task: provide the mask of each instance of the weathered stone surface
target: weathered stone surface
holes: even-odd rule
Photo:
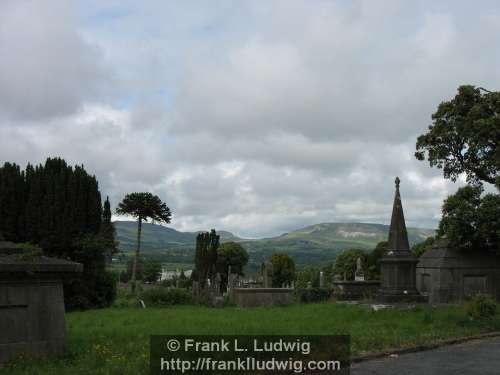
[[[293,289],[289,288],[234,288],[231,292],[236,304],[240,307],[255,307],[266,306],[287,305],[293,303]]]
[[[500,301],[500,257],[480,250],[472,251],[462,251],[452,248],[447,239],[440,239],[435,242],[431,249],[425,252],[420,258],[416,268],[417,286],[421,294],[429,296],[429,303],[446,303],[461,302],[471,295],[479,293],[488,294]]]
[[[340,300],[354,300],[371,297],[375,295],[380,286],[380,281],[376,280],[352,281],[337,280],[333,282],[333,296]]]
[[[81,264],[42,256],[30,255],[30,250],[16,246],[15,244],[2,242],[0,246],[0,364],[7,362],[24,353],[30,356],[37,357],[63,353],[65,346],[65,339],[64,300],[62,284],[62,279],[68,275],[83,271]]]

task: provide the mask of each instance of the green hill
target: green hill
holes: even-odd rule
[[[317,265],[333,261],[337,253],[345,249],[356,248],[367,250],[373,249],[377,243],[387,239],[389,226],[380,224],[358,223],[324,223],[312,225],[277,237],[252,240],[242,239],[226,231],[218,231],[222,241],[238,241],[246,248],[250,255],[249,270],[254,270],[274,252],[287,252],[294,258],[299,267],[307,265]],[[187,265],[192,264],[194,256],[194,250],[197,232],[181,232],[171,228],[154,224],[144,223],[142,229],[142,252],[145,256],[157,259],[165,263]],[[120,249],[126,254],[132,252],[135,247],[137,231],[137,222],[117,221],[115,225],[117,232],[117,238],[120,243]],[[434,229],[408,228],[408,233],[410,245],[420,242],[434,234]]]

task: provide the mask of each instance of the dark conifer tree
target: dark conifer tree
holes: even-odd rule
[[[206,232],[199,233],[196,240],[195,261],[195,274],[200,285],[205,286],[207,278],[213,280],[216,271],[217,255],[217,251],[219,247],[220,240],[220,236],[216,234],[216,232],[213,228],[210,233]]]
[[[114,225],[111,220],[112,218],[111,207],[109,197],[107,197],[103,205],[102,221],[100,233],[103,242],[106,249],[106,253],[105,253],[107,261],[110,262],[112,255],[118,252],[116,239],[116,231]]]
[[[105,274],[105,253],[107,246],[101,237],[103,209],[101,205],[101,198],[96,177],[88,174],[82,166],[70,167],[62,158],[48,158],[44,164],[34,167],[28,164],[24,172],[16,164],[6,163],[0,168],[0,231],[7,240],[18,242],[31,242],[40,246],[47,255],[67,258],[84,264],[84,274],[81,280],[65,285],[65,296],[68,307],[104,306],[113,295],[112,280]],[[114,232],[107,237],[114,237]]]

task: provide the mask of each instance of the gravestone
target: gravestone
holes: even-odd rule
[[[319,286],[320,288],[324,288],[324,272],[322,271],[320,271],[319,276]]]
[[[381,278],[381,285],[377,297],[378,300],[385,303],[418,301],[425,302],[426,298],[418,293],[416,286],[416,265],[418,261],[412,254],[410,250],[399,188],[400,181],[397,176],[395,180],[396,189],[389,233],[387,250],[380,260]]]
[[[9,242],[0,242],[0,364],[11,360],[22,354],[32,357],[40,357],[55,354],[63,354],[65,347],[66,335],[64,313],[65,315],[64,299],[62,282],[64,278],[82,272],[83,266],[79,263],[42,256],[36,249],[28,249]]]
[[[364,273],[362,267],[362,261],[360,257],[358,257],[356,264],[355,277],[355,281],[365,281]]]
[[[200,291],[199,282],[197,281],[193,281],[192,284],[192,293],[195,298],[199,297]]]
[[[228,291],[229,291],[237,287],[239,282],[239,276],[240,275],[231,273],[228,277]]]
[[[271,288],[272,286],[273,272],[273,268],[272,263],[266,262],[264,265],[263,270],[264,288]]]
[[[214,287],[215,295],[218,296],[221,294],[221,290],[222,279],[220,273],[216,273],[215,278]]]

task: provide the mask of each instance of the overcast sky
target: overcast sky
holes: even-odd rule
[[[327,1],[313,0],[191,1],[81,0],[1,0],[0,5],[0,162],[39,163],[49,156],[60,156],[72,164],[84,164],[88,172],[97,176],[103,197],[109,194],[113,207],[130,191],[149,191],[160,196],[173,211],[172,227],[181,230],[226,229],[246,238],[276,235],[314,223],[344,221],[389,223],[395,177],[399,175],[407,225],[434,228],[439,220],[442,200],[461,185],[443,180],[441,172],[414,158],[415,138],[426,130],[439,103],[454,96],[460,84],[472,84],[498,91],[500,84],[500,8],[497,1]]]

